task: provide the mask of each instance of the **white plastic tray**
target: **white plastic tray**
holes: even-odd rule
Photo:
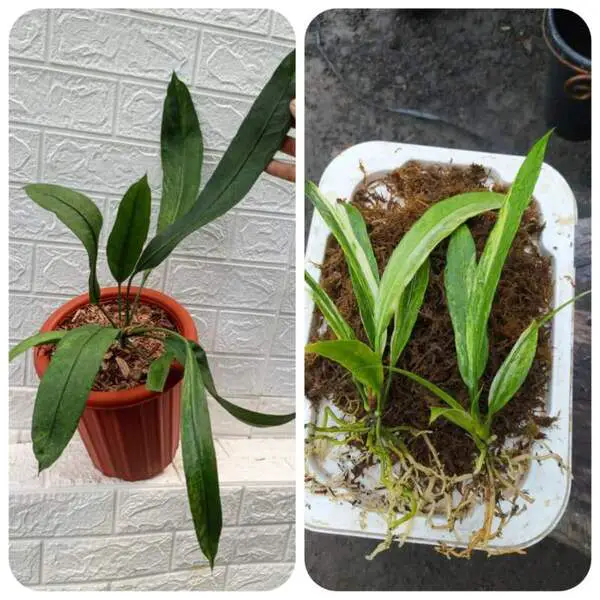
[[[490,541],[489,548],[516,547],[526,548],[544,538],[558,523],[567,505],[571,486],[570,478],[572,423],[572,359],[574,307],[570,304],[553,319],[551,340],[553,357],[547,400],[549,414],[559,417],[556,424],[547,431],[547,442],[553,451],[562,457],[570,472],[562,472],[554,460],[533,462],[523,486],[536,501],[527,510],[513,519],[504,527],[502,538]],[[410,160],[464,165],[479,164],[490,170],[494,179],[511,183],[525,157],[376,141],[353,146],[336,157],[327,167],[319,183],[322,193],[348,199],[364,176],[359,164],[370,174],[393,170]],[[573,297],[575,277],[574,262],[574,231],[577,215],[575,198],[567,182],[554,168],[544,163],[534,192],[546,225],[540,240],[542,253],[552,256],[554,307]],[[305,526],[314,531],[383,539],[387,531],[384,518],[375,512],[365,513],[360,507],[305,489]],[[471,516],[456,525],[456,533],[433,529],[427,526],[424,516],[414,519],[407,542],[434,544],[442,542],[464,547],[472,532],[480,528],[483,521],[483,507],[479,507]],[[329,229],[314,210],[305,258],[305,267],[317,281],[320,277],[319,263],[323,262]],[[332,472],[332,465],[311,457],[306,459],[305,471],[319,481]],[[305,293],[304,314],[305,340],[308,341],[314,306],[309,294]],[[309,401],[305,399],[305,422],[315,422],[319,417]]]

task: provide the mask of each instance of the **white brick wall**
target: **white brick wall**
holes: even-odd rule
[[[58,183],[83,191],[97,203],[105,218],[101,241],[104,247],[120,200],[127,187],[147,171],[153,194],[153,224],[157,215],[161,181],[159,143],[162,103],[171,71],[175,69],[191,90],[204,134],[206,181],[269,74],[294,44],[292,28],[279,14],[266,10],[149,9],[145,10],[52,10],[26,12],[13,26],[10,36],[10,169],[9,173],[10,299],[10,345],[35,332],[52,310],[86,289],[87,258],[79,243],[53,215],[34,206],[21,189],[28,182]],[[179,457],[157,478],[133,484],[112,480],[95,470],[77,435],[55,466],[38,476],[29,433],[37,380],[29,355],[10,365],[10,564],[15,577],[25,585],[44,590],[170,590],[272,589],[287,579],[294,563],[294,422],[278,428],[256,430],[237,421],[211,400],[210,406],[219,464],[225,525],[217,565],[212,576],[195,543]],[[229,214],[188,238],[152,276],[151,286],[176,297],[193,315],[221,392],[246,408],[271,412],[294,411],[294,191],[291,185],[264,174],[241,204]],[[98,271],[101,285],[113,284],[102,251]]]
[[[167,590],[184,589],[272,589],[285,581],[293,568],[295,543],[294,516],[294,439],[267,440],[230,438],[217,441],[216,446],[221,484],[224,526],[215,570],[211,577],[207,562],[198,549],[188,504],[180,452],[172,465],[159,476],[144,482],[126,482],[105,477],[94,469],[81,441],[76,438],[55,465],[38,477],[30,442],[15,442],[10,445],[9,552],[11,570],[20,583],[39,589]]]
[[[167,9],[129,10],[51,10],[26,12],[13,26],[10,36],[10,223],[10,340],[12,344],[37,330],[50,311],[71,297],[86,290],[87,255],[76,239],[52,214],[36,207],[21,190],[24,183],[40,181],[70,186],[91,196],[106,217],[101,241],[103,248],[115,218],[119,199],[130,184],[147,171],[153,191],[153,223],[157,216],[161,181],[159,142],[162,104],[171,71],[175,69],[191,89],[203,131],[205,146],[204,182],[208,178],[258,93],[279,61],[293,45],[293,32],[285,19],[273,11],[258,9],[241,10]],[[237,209],[189,237],[153,275],[150,285],[176,297],[194,315],[202,344],[209,353],[220,389],[248,406],[268,405],[275,411],[289,410],[293,403],[294,288],[293,284],[294,186],[264,174]],[[11,364],[11,386],[32,388],[38,384],[29,356]],[[249,428],[235,424],[213,406],[217,435],[255,435]],[[99,266],[100,284],[113,284],[102,251]],[[291,436],[292,427],[285,427],[258,435]],[[10,427],[20,429],[28,426],[22,419]]]

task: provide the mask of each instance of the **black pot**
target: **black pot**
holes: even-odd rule
[[[543,24],[543,32],[546,43],[552,54],[548,77],[545,110],[545,118],[549,127],[555,127],[557,135],[570,141],[581,141],[590,139],[591,133],[591,35],[586,23],[574,12],[562,9],[549,9],[544,11]]]

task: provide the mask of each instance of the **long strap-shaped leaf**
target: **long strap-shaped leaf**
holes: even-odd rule
[[[151,207],[151,193],[146,174],[141,179],[129,187],[120,203],[115,221],[107,242],[107,259],[110,270],[116,281],[120,284],[131,274],[139,258],[149,230]]]
[[[452,234],[448,247],[444,280],[448,308],[453,326],[458,365],[461,376],[469,391],[472,402],[472,408],[477,414],[479,409],[477,397],[478,382],[484,372],[488,357],[488,337],[485,329],[480,338],[481,344],[480,350],[475,356],[476,364],[471,365],[467,347],[468,312],[471,294],[474,284],[476,270],[477,266],[475,242],[467,225],[463,224]]]
[[[183,239],[204,225],[224,214],[243,199],[279,149],[293,122],[289,105],[295,94],[295,53],[293,50],[281,63],[259,95],[209,180],[190,210],[154,237],[147,245],[136,268],[136,273],[158,266]]]
[[[89,291],[90,301],[94,304],[98,303],[100,296],[100,289],[96,273],[97,265],[98,243],[103,220],[100,211],[90,198],[84,195],[62,186],[46,184],[29,184],[24,188],[29,197],[37,204],[43,208],[52,212],[79,238],[88,253],[90,273],[89,278]]]
[[[27,350],[35,346],[54,343],[58,342],[67,334],[67,330],[58,330],[46,332],[38,333],[23,340],[9,351],[9,361],[11,361],[18,356]]]
[[[388,326],[395,312],[401,294],[434,248],[460,225],[470,218],[484,212],[501,208],[505,196],[485,191],[462,194],[436,203],[416,222],[401,240],[389,260],[380,282],[379,295],[376,312],[376,348],[382,356],[385,349]]]
[[[330,328],[339,339],[355,339],[355,335],[352,329],[343,317],[331,299],[308,272],[305,271],[305,281],[308,285],[311,291],[311,296]]]
[[[378,394],[383,386],[383,368],[381,357],[366,345],[358,340],[334,340],[317,342],[306,345],[305,351],[309,353],[315,353],[338,363],[348,370],[356,380],[368,386]]]
[[[200,187],[203,158],[203,140],[198,119],[190,93],[186,85],[174,73],[168,87],[163,109],[161,132],[161,159],[163,175],[161,200],[157,228],[157,234],[190,210],[196,199]]]
[[[524,382],[531,368],[536,353],[539,329],[559,312],[582,297],[590,293],[589,291],[580,294],[565,302],[539,319],[533,321],[517,340],[493,379],[488,396],[488,421],[512,399]]]
[[[488,399],[488,411],[487,420],[491,421],[492,417],[508,403],[520,388],[525,380],[531,368],[536,353],[538,340],[539,325],[535,320],[521,335],[500,367],[493,380],[490,389]]]
[[[208,359],[204,350],[197,344],[193,342],[188,342],[192,349],[205,386],[213,398],[228,412],[233,416],[242,422],[248,425],[258,427],[268,427],[281,425],[287,423],[295,418],[295,413],[283,414],[273,414],[257,412],[240,407],[220,396],[217,391],[208,363]],[[177,338],[168,338],[165,343],[167,348],[175,354],[176,358],[181,364],[185,364],[186,358],[182,341]]]
[[[369,263],[373,276],[377,283],[379,282],[379,274],[376,260],[364,218],[357,208],[347,202],[339,204],[344,208],[348,215],[349,221],[355,236],[363,251]]]
[[[370,341],[374,344],[375,336],[374,319],[376,302],[378,295],[379,279],[373,253],[362,217],[356,209],[345,207],[345,203],[340,203],[325,196],[313,182],[307,181],[305,185],[305,194],[314,205],[340,246],[346,260],[352,281],[352,285],[366,333]]]
[[[546,148],[551,132],[547,134],[535,143],[520,168],[507,196],[506,200],[499,212],[497,220],[488,238],[482,255],[476,269],[468,313],[467,346],[470,364],[475,365],[482,347],[482,336],[486,335],[488,319],[503,267],[520,224],[523,213],[529,204],[542,166]]]
[[[423,302],[429,279],[429,260],[427,259],[419,269],[407,287],[401,295],[394,319],[394,328],[390,344],[390,366],[396,364],[409,339],[419,314]]]
[[[212,570],[217,553],[222,526],[222,514],[217,463],[212,434],[206,394],[199,369],[194,357],[192,347],[188,344],[186,348],[186,360],[182,391],[181,436],[182,454],[188,497],[196,535],[201,549],[208,560]]]
[[[32,435],[33,449],[38,462],[40,471],[49,467],[57,460],[74,434],[105,353],[116,338],[119,330],[113,328],[96,325],[88,325],[77,329],[70,330],[58,344],[47,369],[40,383],[35,402],[32,424]]]

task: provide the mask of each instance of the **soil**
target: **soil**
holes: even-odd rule
[[[128,338],[128,343],[124,346],[119,342],[113,343],[105,355],[101,368],[92,387],[92,391],[113,391],[129,389],[145,384],[149,367],[152,362],[163,354],[164,347],[163,342],[157,339],[140,336]],[[176,327],[166,312],[160,307],[148,304],[139,304],[131,325],[152,326],[176,330]],[[72,329],[89,324],[110,325],[109,321],[99,308],[93,304],[81,308],[66,318],[58,325],[57,329]],[[107,302],[102,304],[103,309],[108,313],[115,323],[119,323],[119,311],[117,302]],[[55,345],[48,345],[43,347],[42,351],[50,354],[54,351]]]
[[[467,168],[419,164],[412,161],[375,182],[367,182],[355,192],[352,202],[364,216],[377,261],[381,273],[399,241],[417,219],[434,203],[456,194],[489,189],[488,173],[478,164]],[[483,388],[481,410],[485,413],[485,404],[491,380],[519,336],[532,320],[548,310],[552,288],[550,258],[540,254],[537,243],[543,225],[536,202],[532,202],[525,214],[502,272],[489,321],[489,361],[482,379]],[[438,385],[467,406],[467,393],[457,366],[453,330],[445,299],[443,275],[447,241],[438,246],[431,256],[431,272],[426,296],[410,340],[402,354],[397,366],[414,372]],[[468,473],[472,471],[475,448],[471,439],[454,425],[442,419],[429,426],[429,408],[441,402],[421,386],[397,375],[394,379],[383,419],[390,426],[403,424],[432,431],[430,438],[448,474]],[[527,378],[517,395],[495,418],[492,431],[497,437],[496,446],[501,448],[507,438],[536,439],[544,436],[542,429],[554,422],[545,412],[545,395],[551,361],[549,332],[547,327],[541,333],[535,360]],[[314,403],[330,396],[344,412],[360,415],[362,408],[349,375],[340,365],[314,355],[305,355],[305,394]],[[362,341],[366,340],[343,254],[335,239],[330,237],[321,269],[321,284]],[[489,212],[468,221],[479,255],[496,220],[496,213]],[[415,458],[427,465],[431,456],[421,438],[417,437],[412,442],[411,450]],[[334,338],[330,330],[320,335],[321,315],[312,322],[311,340]],[[402,199],[402,204],[384,201],[387,194]],[[507,190],[502,185],[494,184],[492,190],[502,192]],[[386,189],[386,195],[379,194],[382,182]]]

